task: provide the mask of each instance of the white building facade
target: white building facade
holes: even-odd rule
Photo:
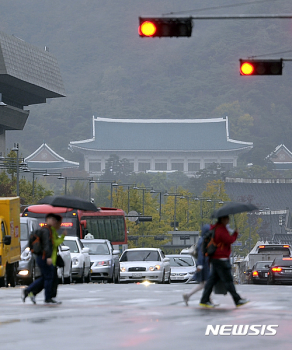
[[[69,147],[72,151],[84,154],[84,169],[91,175],[102,175],[107,159],[114,154],[121,159],[125,158],[129,160],[133,172],[153,172],[180,171],[190,176],[202,169],[207,168],[214,163],[218,163],[227,170],[237,166],[237,160],[239,155],[250,150],[254,145],[250,142],[237,141],[229,138],[228,117],[208,119],[121,119],[99,118],[93,117],[93,135],[91,139],[70,142]]]

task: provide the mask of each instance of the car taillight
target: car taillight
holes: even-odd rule
[[[258,275],[258,272],[257,271],[253,271],[252,275],[255,277],[259,276]]]
[[[273,267],[272,270],[274,272],[281,272],[282,270],[282,268],[280,267]]]

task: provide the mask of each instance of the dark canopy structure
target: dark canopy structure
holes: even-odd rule
[[[0,31],[0,152],[5,150],[5,130],[22,130],[29,114],[29,110],[24,110],[24,107],[34,104],[45,103],[47,98],[65,97],[65,93],[62,79],[56,58],[48,52],[46,48],[42,50],[14,36],[9,35]]]

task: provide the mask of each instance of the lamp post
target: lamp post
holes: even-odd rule
[[[161,191],[153,190],[154,189],[150,190],[150,193],[159,193],[159,221],[161,221],[161,214],[162,198],[162,193]]]
[[[128,195],[128,202],[127,200],[128,208],[128,214],[130,211],[130,187],[134,188],[135,186],[136,188],[136,184],[120,183],[114,183],[111,185],[116,187],[121,186],[125,186],[127,187]]]
[[[109,181],[97,180],[93,180],[93,179],[89,181],[89,185],[90,191],[89,189],[90,194],[89,194],[91,198],[91,184],[93,183],[110,184],[110,205],[112,208],[113,202],[113,186],[117,186],[115,184],[118,182],[114,181]]]
[[[91,199],[91,195],[90,184],[90,180],[94,179],[92,178],[94,177],[62,177],[59,179],[65,179],[65,183],[64,186],[65,186],[64,190],[64,194],[67,195],[67,188],[68,180],[77,181],[81,180],[88,181],[89,183],[89,202]],[[45,176],[47,175],[45,174],[44,174]]]
[[[13,148],[11,150],[15,152],[16,152],[17,156],[16,170],[17,174],[17,188],[16,193],[17,191],[17,196],[19,196],[19,144],[17,143],[15,143]]]
[[[40,174],[44,175],[44,174],[49,172],[46,170],[34,170],[36,171],[31,171],[32,173],[33,178],[32,185],[32,198],[34,198],[35,184],[35,173],[36,175]]]
[[[150,191],[153,190],[153,187],[147,187],[141,188],[134,186],[133,189],[137,190],[141,190],[143,191],[142,200],[143,209],[142,214],[144,217],[144,203],[145,191],[150,190]]]
[[[177,193],[165,193],[164,196],[174,196],[174,222],[173,229],[175,232],[176,226],[176,209],[177,199],[175,198],[179,197],[181,197],[184,195]]]
[[[200,210],[201,224],[201,228],[202,230],[204,215],[202,202],[213,203],[213,211],[215,210],[215,206],[217,201],[220,205],[224,204],[224,201],[221,199],[208,198],[200,197],[196,196],[195,199],[196,201],[200,201]]]

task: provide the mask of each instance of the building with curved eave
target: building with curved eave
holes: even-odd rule
[[[66,169],[79,168],[79,163],[67,160],[58,154],[44,142],[37,150],[35,150],[32,154],[25,158],[25,162],[27,163],[29,169],[33,170],[37,169],[42,170],[50,170],[50,171],[54,170],[58,171]]]
[[[237,166],[237,160],[239,155],[252,149],[254,143],[234,140],[229,138],[228,117],[209,119],[121,119],[97,118],[93,117],[93,134],[91,139],[70,142],[69,147],[72,151],[84,154],[84,168],[91,175],[100,175],[105,168],[106,160],[115,153],[120,159],[127,158],[131,163],[133,172],[152,172],[181,171],[190,176],[214,163],[218,163],[227,169]]]

